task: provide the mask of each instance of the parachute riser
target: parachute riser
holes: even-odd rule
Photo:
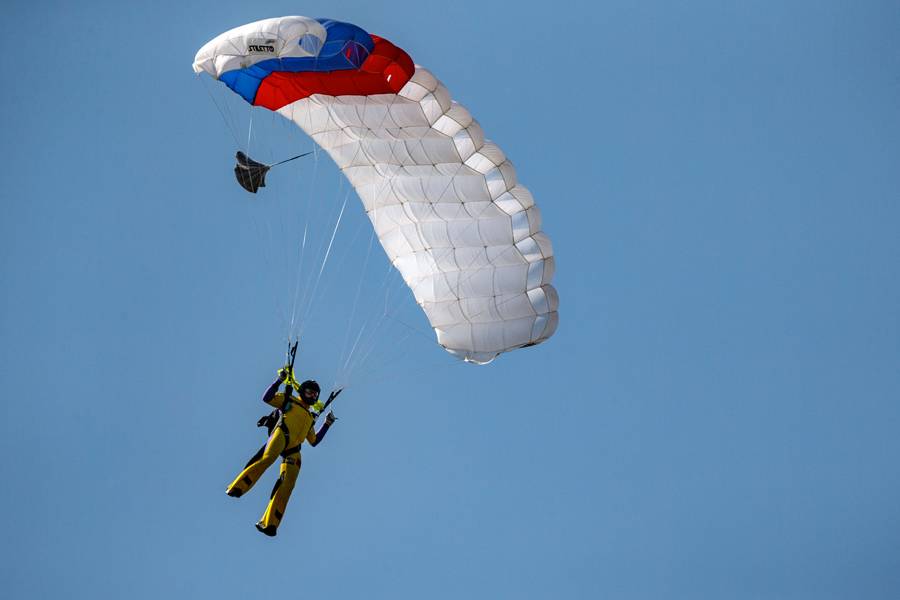
[[[289,340],[288,345],[288,350],[286,356],[286,364],[284,368],[285,372],[285,393],[286,397],[292,395],[293,389],[299,387],[294,376],[294,366],[299,339],[292,344]]]
[[[343,388],[339,388],[338,390],[331,392],[328,398],[319,411],[314,413],[313,412],[315,420],[322,415],[340,394],[343,390]]]

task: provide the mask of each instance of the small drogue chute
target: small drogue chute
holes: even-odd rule
[[[312,152],[307,152],[279,162],[272,165],[258,162],[252,159],[243,152],[239,150],[236,154],[236,164],[234,168],[234,173],[239,184],[246,190],[252,193],[256,193],[260,187],[265,187],[265,177],[269,170],[274,167],[299,158],[312,154]]]

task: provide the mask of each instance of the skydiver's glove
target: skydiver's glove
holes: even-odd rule
[[[289,366],[285,366],[278,370],[278,375],[279,381],[283,382],[289,380],[291,370]]]
[[[337,419],[333,412],[334,411],[328,411],[330,412],[326,415],[326,419],[325,421],[328,426],[332,425]]]

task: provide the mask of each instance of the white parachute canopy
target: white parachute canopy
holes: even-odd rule
[[[486,139],[481,127],[465,107],[452,100],[449,91],[430,73],[389,42],[346,23],[287,16],[244,25],[218,36],[198,51],[193,68],[221,80],[251,103],[271,108],[298,125],[331,156],[355,188],[389,260],[402,275],[435,332],[439,345],[468,362],[487,363],[503,352],[540,343],[554,334],[558,324],[558,296],[551,283],[555,262],[550,240],[541,230],[541,215],[529,191],[518,183],[516,171],[501,149]]]

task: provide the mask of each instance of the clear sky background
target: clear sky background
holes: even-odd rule
[[[0,593],[5,598],[256,598],[266,594],[313,598],[899,598],[900,589],[900,8],[892,1],[405,2],[12,2],[0,8],[2,216],[0,220],[0,389],[3,394]],[[335,408],[340,419],[322,446],[304,452],[304,468],[277,539],[256,532],[275,473],[240,501],[225,497],[223,489],[262,441],[259,398],[282,358],[295,254],[305,223],[321,238],[329,236],[348,187],[327,157],[301,160],[273,171],[263,192],[251,197],[233,182],[234,130],[245,147],[250,113],[223,86],[190,70],[195,51],[210,38],[243,23],[291,13],[351,21],[398,44],[441,79],[516,164],[520,181],[534,192],[556,252],[561,324],[552,340],[479,367],[458,363],[433,343],[409,293],[393,280],[380,247],[368,254],[364,210],[352,193],[305,329],[298,370],[329,385],[340,381],[347,334],[385,305],[395,307]],[[310,140],[257,110],[249,148],[264,161],[311,149]],[[318,267],[312,262],[300,279],[308,286]]]

